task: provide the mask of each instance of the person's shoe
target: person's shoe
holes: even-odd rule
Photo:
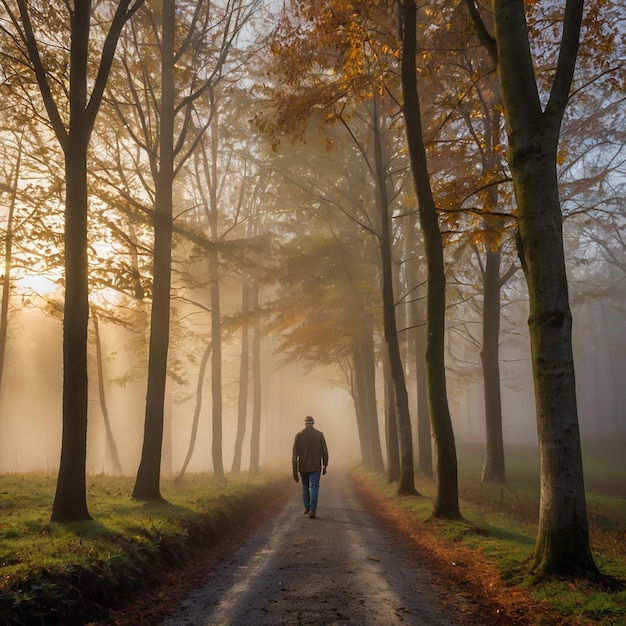
[[[316,515],[315,510],[311,509],[308,514],[311,519],[315,518]]]
[[[308,515],[310,510],[309,508],[305,508],[304,511],[304,515]]]

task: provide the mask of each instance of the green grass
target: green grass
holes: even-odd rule
[[[448,522],[431,526],[432,530],[441,541],[453,542],[462,541],[482,554],[488,562],[496,567],[507,584],[523,586],[531,591],[537,602],[546,600],[565,623],[575,625],[626,626],[626,590],[612,590],[605,584],[598,584],[583,580],[535,580],[528,575],[526,565],[534,549],[537,526],[539,491],[539,466],[535,453],[520,448],[507,451],[507,485],[480,485],[483,456],[483,446],[461,446],[458,451],[460,508],[465,522]],[[619,454],[585,458],[587,501],[592,549],[596,563],[604,575],[626,585],[626,501],[623,496],[624,464],[620,460]],[[417,524],[431,517],[435,484],[424,475],[416,475],[416,488],[425,498],[398,498],[395,494],[396,486],[387,484],[382,477],[367,476],[378,491],[414,516]]]
[[[56,480],[48,475],[0,475],[0,624],[83,623],[102,606],[116,603],[141,586],[154,570],[186,560],[202,543],[209,543],[222,534],[239,519],[260,508],[279,493],[282,480],[270,473],[248,481],[242,478],[219,481],[208,475],[190,475],[181,483],[164,479],[161,491],[166,503],[142,503],[130,499],[134,479],[127,477],[89,476],[87,489],[88,505],[93,521],[63,525],[49,522]]]
[[[94,521],[66,526],[49,522],[56,478],[46,475],[0,475],[0,624],[85,623],[104,606],[114,605],[138,590],[155,569],[165,568],[189,558],[196,546],[211,542],[240,516],[256,509],[283,489],[282,478],[269,474],[249,481],[243,478],[218,481],[208,475],[190,475],[180,484],[167,480],[162,481],[162,493],[168,503],[139,503],[130,498],[135,479],[104,476],[88,476],[88,505]],[[507,584],[523,586],[531,591],[538,603],[546,600],[569,625],[626,626],[626,591],[610,591],[586,581],[534,580],[527,575],[526,563],[533,551],[537,526],[539,487],[537,455],[523,449],[507,450],[507,486],[480,485],[483,446],[459,446],[460,509],[466,521],[431,525],[432,530],[441,541],[466,543],[496,567]],[[586,454],[585,471],[592,548],[597,565],[605,575],[626,582],[626,503],[623,490],[626,483],[620,449],[613,454]],[[394,485],[389,485],[381,477],[367,475],[375,489],[406,510],[421,524],[432,514],[433,481],[418,474],[415,485],[425,498],[396,498]]]

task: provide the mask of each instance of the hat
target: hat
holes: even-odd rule
[[[306,425],[307,424],[313,424],[314,422],[314,420],[312,416],[307,416],[304,421]]]

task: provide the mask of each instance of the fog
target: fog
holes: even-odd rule
[[[61,445],[62,378],[61,321],[44,315],[40,309],[25,309],[16,317],[8,350],[5,386],[0,401],[0,472],[57,472]],[[360,458],[353,405],[350,395],[333,382],[339,372],[320,368],[305,368],[293,364],[280,368],[277,356],[267,351],[264,357],[265,374],[262,395],[261,458],[263,464],[290,469],[292,443],[296,432],[302,428],[305,415],[314,415],[316,426],[326,434],[335,462],[357,462]],[[145,410],[145,378],[122,385],[113,381],[134,366],[132,354],[124,350],[129,334],[109,324],[101,329],[103,346],[107,346],[104,367],[107,378],[106,399],[111,425],[124,474],[132,475],[136,472],[140,458]],[[187,453],[194,409],[197,371],[188,371],[189,387],[169,386],[166,401],[166,419],[162,468],[165,475],[178,472]],[[103,419],[96,386],[96,375],[92,360],[90,364],[90,382],[87,469],[88,473],[113,473],[113,468],[106,442]],[[187,472],[212,472],[210,376],[206,375],[196,447]],[[223,443],[224,465],[227,470],[231,468],[236,430],[236,380],[231,380],[224,388]],[[249,422],[243,449],[243,470],[248,468],[250,426]]]
[[[36,308],[23,308],[12,319],[6,358],[5,380],[0,400],[0,472],[57,472],[61,441],[62,342],[60,321]],[[292,442],[306,415],[312,415],[328,440],[332,464],[360,462],[360,455],[353,402],[338,366],[317,367],[295,360],[285,365],[270,336],[264,340],[262,360],[263,374],[261,441],[261,463],[289,471]],[[581,433],[583,438],[624,437],[625,392],[618,381],[624,380],[623,323],[619,308],[594,299],[575,309],[575,347]],[[138,468],[142,441],[146,390],[145,365],[131,347],[134,340],[129,332],[109,323],[101,326],[108,414],[124,473],[133,476]],[[537,446],[531,366],[522,304],[514,332],[503,331],[501,361],[504,440],[506,445]],[[450,343],[449,399],[455,436],[459,442],[484,443],[483,390],[478,354],[459,339]],[[166,402],[166,416],[162,468],[164,476],[178,472],[187,453],[194,409],[199,356],[204,346],[198,345],[195,363],[185,363],[185,385],[169,381]],[[232,465],[237,407],[239,344],[235,339],[224,345],[223,418],[223,453],[226,472]],[[96,368],[91,354],[87,469],[88,473],[113,473],[96,385]],[[210,373],[206,374],[196,446],[187,472],[212,472]],[[378,366],[377,390],[381,444],[385,446],[382,369]],[[251,406],[249,406],[242,469],[248,468]],[[416,410],[414,386],[410,391],[412,420]],[[409,366],[406,377],[411,387],[413,373]],[[129,371],[144,372],[136,377],[128,377]]]

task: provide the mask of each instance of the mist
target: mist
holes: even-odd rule
[[[35,308],[18,312],[13,323],[13,339],[9,345],[5,386],[0,402],[0,473],[57,472],[61,443],[62,409],[62,363],[60,322]],[[292,364],[281,368],[279,357],[267,351],[264,361],[266,371],[262,393],[261,455],[263,464],[290,471],[291,449],[296,432],[302,429],[305,415],[314,415],[317,428],[324,431],[332,447],[333,463],[357,463],[360,458],[353,403],[349,394],[332,380],[338,373],[331,369],[304,367]],[[112,429],[124,474],[133,476],[139,463],[145,414],[146,372],[136,380],[120,382],[137,366],[135,355],[124,348],[133,337],[110,323],[101,328],[106,386],[106,401]],[[162,468],[164,475],[177,474],[187,453],[195,401],[194,391],[198,373],[190,368],[188,372],[189,386],[182,387],[171,382],[168,386]],[[87,458],[87,473],[115,473],[106,441],[102,412],[96,387],[96,373],[91,354]],[[210,377],[206,376],[196,447],[187,471],[211,473],[211,428]],[[236,380],[231,377],[225,388],[223,448],[225,468],[231,467],[236,430]],[[242,469],[249,465],[249,424],[243,450]],[[225,367],[226,378],[236,375]]]
[[[61,444],[62,384],[61,323],[38,308],[24,308],[14,315],[7,353],[6,377],[0,399],[0,473],[57,472]],[[339,367],[314,365],[296,360],[287,364],[269,337],[264,343],[261,424],[261,464],[289,472],[292,442],[306,415],[314,416],[317,428],[326,433],[332,465],[360,463],[361,458],[353,401]],[[610,442],[625,436],[624,420],[625,392],[619,381],[624,379],[624,323],[619,310],[608,301],[583,299],[580,307],[575,309],[575,347],[581,433],[584,440],[606,439]],[[106,400],[111,426],[124,474],[133,476],[139,463],[145,411],[146,363],[130,348],[136,340],[134,335],[112,323],[101,325]],[[518,320],[502,336],[502,414],[505,446],[537,446],[532,375],[525,322]],[[450,404],[456,441],[485,444],[484,405],[479,355],[462,340],[450,341],[449,362],[458,365],[460,353],[463,357],[462,368],[451,367],[448,378]],[[189,445],[198,373],[197,363],[185,365],[187,385],[168,381],[162,466],[164,476],[179,472]],[[94,354],[90,354],[90,384],[87,457],[87,473],[114,473],[98,396]],[[223,449],[225,469],[231,468],[236,433],[239,344],[236,338],[224,348],[224,380]],[[195,449],[187,472],[212,472],[210,376],[206,374]],[[385,439],[382,368],[377,366],[378,415],[381,444],[385,450]],[[250,426],[248,422],[243,448],[242,468],[245,472],[249,464]],[[413,420],[417,410],[413,371],[407,367]],[[521,307],[519,317],[524,321],[525,307]]]

